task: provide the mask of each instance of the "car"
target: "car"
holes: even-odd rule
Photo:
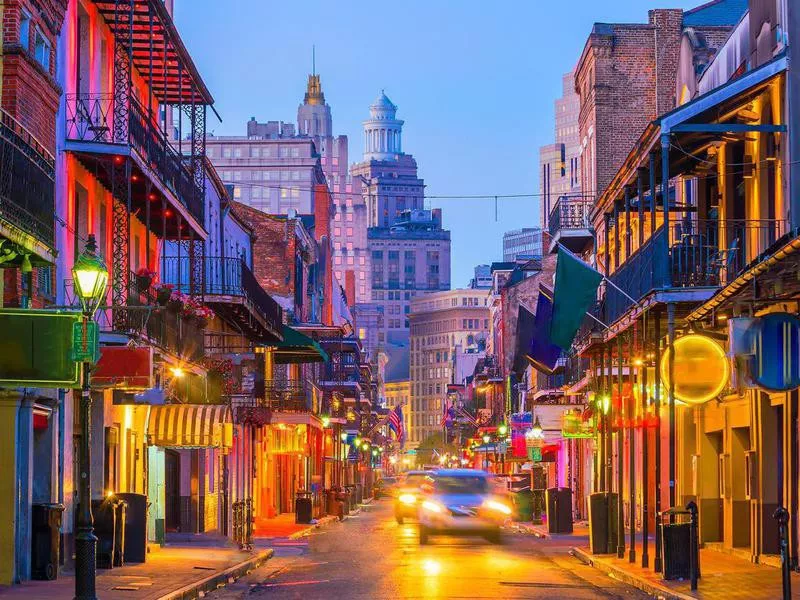
[[[395,487],[398,481],[396,477],[384,477],[376,482],[374,496],[375,494],[375,499],[388,496],[389,498],[395,494]]]
[[[418,514],[419,526],[419,540],[422,545],[428,544],[431,536],[440,534],[453,535],[470,535],[481,536],[493,543],[502,543],[502,525],[511,518],[512,509],[503,496],[493,493],[492,477],[487,472],[471,469],[444,469],[436,472],[427,486],[419,504]]]
[[[408,471],[401,478],[396,485],[394,499],[394,512],[397,523],[403,525],[405,518],[417,518],[418,506],[418,502],[421,495],[422,487],[430,484],[432,480],[430,471]]]

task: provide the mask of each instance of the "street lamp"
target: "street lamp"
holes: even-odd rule
[[[543,433],[543,429],[540,422],[539,417],[537,416],[534,423],[532,427],[532,437],[535,439],[542,439],[544,435]]]
[[[91,403],[89,373],[90,363],[84,359],[82,373],[81,404],[81,442],[79,452],[80,474],[78,488],[79,511],[77,516],[75,584],[75,600],[96,600],[96,551],[97,539],[93,531],[93,517],[91,509],[91,483],[90,426]],[[102,260],[97,254],[95,235],[90,234],[83,253],[76,260],[72,270],[74,289],[81,303],[83,320],[83,341],[87,343],[87,325],[105,296],[108,279],[108,272]]]

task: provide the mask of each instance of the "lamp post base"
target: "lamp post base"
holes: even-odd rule
[[[96,564],[97,538],[93,532],[93,528],[89,527],[79,529],[76,536],[75,545],[76,554],[75,575],[75,600],[97,600],[96,591]]]

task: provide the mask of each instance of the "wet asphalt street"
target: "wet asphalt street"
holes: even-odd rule
[[[206,596],[212,600],[254,599],[403,599],[608,598],[640,599],[645,595],[583,564],[569,554],[569,541],[542,540],[525,533],[508,533],[503,545],[492,545],[478,538],[435,537],[429,546],[419,546],[416,523],[399,525],[394,521],[391,500],[380,500],[364,508],[359,514],[317,530],[309,536],[298,540],[276,539],[267,544],[275,549],[275,556],[259,569],[228,586]]]

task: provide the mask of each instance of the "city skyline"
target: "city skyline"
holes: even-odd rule
[[[367,118],[369,105],[382,89],[401,109],[405,123],[403,150],[414,155],[421,166],[420,175],[426,182],[426,196],[531,194],[525,198],[499,199],[496,213],[494,199],[434,199],[431,207],[443,208],[444,228],[452,230],[452,286],[467,286],[475,264],[502,258],[502,234],[508,230],[539,225],[538,148],[552,142],[554,127],[553,102],[561,95],[561,76],[573,68],[594,21],[641,22],[647,15],[640,2],[624,0],[597,10],[582,2],[587,10],[561,11],[558,6],[520,5],[499,6],[489,16],[478,2],[461,3],[459,20],[448,19],[451,3],[416,4],[399,14],[390,7],[353,1],[344,7],[311,2],[307,12],[318,17],[303,26],[303,36],[293,27],[273,28],[264,36],[259,22],[287,23],[297,18],[293,7],[237,0],[240,10],[202,0],[175,2],[175,21],[210,89],[215,91],[215,107],[224,121],[209,117],[208,130],[218,135],[243,135],[247,119],[294,121],[312,69],[312,45],[316,45],[316,68],[332,112],[335,134],[349,136],[351,163],[359,158],[363,145],[362,121]],[[361,21],[383,24],[393,21],[392,31],[414,31],[413,43],[362,34]],[[688,0],[664,0],[658,7],[689,8],[697,3]],[[553,26],[537,31],[534,44],[527,23],[548,22]],[[235,64],[224,59],[225,54],[240,57]],[[225,44],[207,44],[208,40],[221,37]],[[251,15],[245,24],[236,16],[241,14]],[[550,59],[539,60],[545,48]],[[365,15],[356,23],[353,14]]]

